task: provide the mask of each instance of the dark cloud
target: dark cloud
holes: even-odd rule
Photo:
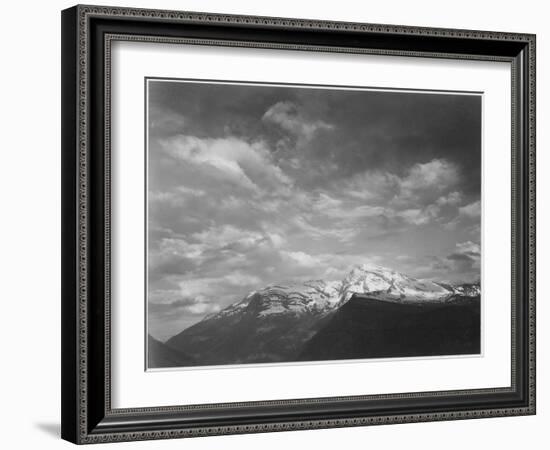
[[[278,142],[287,137],[280,125],[281,119],[285,114],[291,121],[287,122],[287,129],[294,122],[296,131],[302,123],[329,125],[331,132],[311,137],[296,156],[308,164],[337,164],[334,176],[347,177],[373,167],[401,175],[413,164],[443,157],[457,166],[462,174],[462,188],[466,195],[479,196],[481,149],[481,97],[476,95],[447,95],[441,94],[319,89],[302,89],[256,85],[197,84],[170,82],[152,82],[149,88],[149,101],[153,107],[164,110],[167,117],[182,117],[186,132],[195,136],[211,138],[233,136],[248,139],[252,136],[265,140],[274,151]],[[273,120],[258,120],[264,117],[275,117],[273,108],[278,109],[279,126],[274,126]],[[159,136],[158,130],[151,129],[151,137]]]
[[[208,313],[240,299],[251,290],[286,279],[321,277],[335,279],[344,275],[352,263],[377,262],[417,276],[450,280],[471,280],[479,277],[481,118],[481,96],[300,88],[273,86],[153,81],[149,83],[148,223],[149,237],[149,274],[150,324],[156,337],[166,337]]]
[[[478,281],[480,278],[480,272],[481,252],[479,244],[467,240],[467,242],[457,243],[453,252],[443,257],[434,257],[431,264],[427,269],[427,272],[432,272],[432,278],[443,278],[447,281]]]

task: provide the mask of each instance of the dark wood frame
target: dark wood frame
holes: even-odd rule
[[[334,427],[535,414],[535,35],[526,34],[440,29],[352,23],[89,6],[76,6],[62,12],[62,438],[77,443],[87,443]],[[427,57],[507,61],[512,64],[512,214],[512,385],[505,388],[290,400],[128,409],[111,409],[110,396],[110,43],[114,40],[135,40],[216,45]]]

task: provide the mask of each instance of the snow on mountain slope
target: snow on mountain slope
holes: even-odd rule
[[[341,283],[336,281],[311,280],[301,283],[293,283],[277,285],[271,285],[261,290],[251,292],[242,300],[229,306],[217,314],[211,315],[206,318],[231,316],[253,308],[258,312],[258,317],[264,317],[274,314],[287,314],[300,315],[304,313],[321,314],[328,312],[336,307],[340,299]]]
[[[355,294],[367,294],[371,297],[385,300],[402,301],[429,301],[440,300],[454,293],[454,291],[434,282],[419,280],[400,273],[391,269],[375,265],[367,264],[363,264],[354,267],[351,271],[344,279],[342,283],[343,296],[341,300],[342,304],[346,302]]]
[[[344,325],[333,331],[347,337],[330,343],[331,356],[343,355],[353,347],[349,340],[348,326],[367,328],[376,317],[357,315],[353,311],[369,311],[376,315],[376,311],[399,311],[400,317],[412,311],[419,312],[449,308],[468,309],[471,303],[479,305],[479,285],[452,286],[447,284],[418,280],[390,269],[371,265],[357,265],[340,281],[313,280],[274,284],[252,292],[239,301],[183,330],[164,343],[168,347],[192,359],[181,365],[212,365],[294,361],[303,358],[317,358],[319,349],[308,344],[318,333],[326,337],[321,331],[344,313]],[[419,320],[416,312],[411,320]],[[351,316],[342,312],[352,312]],[[342,325],[338,318],[337,325]]]
[[[313,280],[302,283],[304,284],[296,283],[281,286],[277,285],[268,287],[260,292],[265,298],[267,308],[263,309],[259,314],[260,317],[271,314],[278,313],[290,313],[300,314],[308,312],[315,314],[321,314],[331,310],[337,305],[340,295],[341,283],[337,282],[325,282],[321,280]]]
[[[452,287],[455,293],[455,294],[469,297],[473,297],[481,295],[481,291],[480,284],[478,283],[469,283],[467,284],[463,284],[458,286],[454,286]]]
[[[472,297],[480,295],[480,289],[479,284],[469,284],[453,286],[426,280],[419,280],[408,276],[391,269],[371,264],[363,264],[354,266],[342,281],[311,280],[303,282],[295,282],[268,286],[263,289],[251,292],[243,299],[230,305],[218,313],[208,316],[203,320],[232,316],[247,311],[254,310],[258,318],[263,318],[273,315],[288,315],[299,316],[303,314],[310,314],[323,316],[341,306],[351,299],[354,294],[361,295],[367,295],[371,298],[387,301],[400,302],[424,302],[443,301],[457,295]]]

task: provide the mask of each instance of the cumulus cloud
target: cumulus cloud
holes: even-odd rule
[[[456,218],[460,211],[460,205],[463,201],[463,195],[455,189],[460,179],[460,173],[456,166],[443,159],[437,159],[423,163],[418,163],[410,167],[403,176],[388,172],[370,170],[357,174],[350,179],[340,181],[334,185],[332,194],[321,193],[312,205],[325,215],[351,223],[364,222],[370,218],[382,217],[396,228],[405,224],[420,226],[432,223],[446,224]],[[470,213],[476,205],[467,205],[463,214]]]
[[[184,186],[176,186],[173,190],[169,191],[152,191],[148,193],[148,201],[155,203],[166,203],[173,207],[176,206],[183,206],[186,200],[190,197],[202,197],[206,195],[205,190],[191,188]]]
[[[258,191],[231,191],[215,196],[205,192],[213,187],[177,186],[172,192],[173,197],[183,199],[180,205],[203,217],[197,230],[185,225],[183,235],[175,236],[175,232],[159,240],[158,246],[150,252],[150,267],[155,271],[174,276],[179,274],[180,295],[186,299],[199,295],[209,295],[234,301],[248,289],[266,283],[272,276],[289,277],[318,277],[320,273],[338,273],[351,265],[349,252],[341,261],[334,256],[345,247],[359,244],[359,239],[367,239],[389,233],[403,233],[411,227],[422,227],[432,224],[444,224],[459,216],[462,209],[469,212],[474,208],[470,204],[460,207],[464,197],[456,188],[458,172],[453,165],[439,159],[414,165],[402,176],[386,172],[368,171],[348,179],[333,183],[325,190],[308,191],[297,189],[292,180],[282,179],[293,188],[291,195],[274,194],[265,189],[266,194],[258,196]],[[466,257],[461,255],[462,248],[457,248],[457,254],[436,260],[433,270],[466,270]],[[179,158],[194,158],[201,162],[210,159],[210,153],[215,146],[202,145],[177,147]],[[252,166],[242,161],[257,162],[258,155],[249,158],[250,146],[241,144],[232,148],[232,158],[247,167]],[[358,261],[373,257],[370,252],[359,254]],[[273,164],[267,155],[262,155],[262,164]],[[156,200],[165,201],[170,197],[163,193]],[[304,247],[316,248],[314,253],[304,251]],[[435,170],[435,174],[428,173],[428,168]],[[178,204],[172,200],[171,208]],[[241,272],[233,272],[236,266]]]
[[[148,111],[148,115],[150,131],[153,132],[165,134],[180,133],[185,129],[186,121],[185,117],[181,114],[174,111],[169,111],[157,106],[151,106]]]
[[[479,218],[481,214],[481,203],[479,200],[459,208],[460,215],[470,218]]]
[[[180,291],[180,295],[184,298],[206,298],[216,294],[220,291],[220,287],[227,286],[248,287],[257,285],[261,280],[256,276],[239,271],[235,271],[219,277],[207,277],[205,278],[195,277],[184,279],[179,283]]]
[[[481,203],[479,199],[475,201],[458,207],[457,213],[452,220],[448,221],[444,226],[449,230],[454,231],[460,229],[465,231],[472,236],[479,236],[481,231],[480,229],[481,221]]]
[[[291,263],[297,264],[300,266],[310,267],[314,267],[320,263],[319,259],[313,256],[301,251],[284,251],[283,254]]]
[[[347,242],[357,235],[358,231],[356,228],[347,226],[319,226],[314,224],[309,220],[303,216],[297,216],[290,219],[290,226],[296,230],[300,231],[302,236],[306,236],[316,241],[329,238],[342,242]]]
[[[414,191],[429,188],[444,189],[445,187],[456,184],[458,180],[458,173],[455,165],[444,159],[435,159],[425,163],[418,163],[412,166],[407,176],[402,180],[401,185],[404,190]]]
[[[174,308],[184,310],[196,314],[201,314],[203,310],[215,311],[219,309],[219,306],[203,295],[199,295],[192,297],[183,297],[181,291],[175,290],[156,290],[158,291],[153,291],[149,294],[150,300],[150,312],[165,311],[169,311]]]
[[[175,88],[164,82],[156,95],[149,95],[156,109],[150,116],[148,216],[149,247],[148,268],[150,324],[159,338],[182,330],[204,316],[244,297],[249,291],[286,280],[341,279],[354,263],[376,262],[420,277],[474,279],[479,272],[479,258],[475,246],[479,239],[480,204],[474,172],[466,167],[461,152],[449,148],[447,138],[441,139],[432,123],[426,125],[424,115],[409,112],[404,116],[415,122],[410,128],[400,115],[407,103],[380,101],[377,94],[360,101],[357,93],[345,97],[339,92],[285,88],[246,88],[186,84]],[[436,102],[437,117],[456,114],[442,102]],[[436,96],[431,95],[414,102],[431,102]]]
[[[462,195],[460,192],[454,191],[446,195],[442,196],[437,199],[435,203],[439,206],[443,207],[444,206],[455,206],[461,203],[462,199]]]
[[[193,297],[182,297],[180,292],[176,290],[153,290],[149,292],[148,313],[148,332],[158,339],[165,340],[172,336],[174,329],[179,330],[182,324],[191,324],[206,315],[218,312],[221,308],[220,304],[204,296],[200,295]]]
[[[470,241],[457,243],[453,252],[443,257],[434,257],[432,263],[427,270],[441,277],[443,275],[444,277],[457,279],[462,281],[475,280],[479,280],[480,276],[481,254],[480,244]]]
[[[411,224],[418,225],[422,225],[426,224],[431,220],[437,215],[437,208],[428,208],[424,209],[414,208],[412,209],[408,209],[398,212],[397,216],[402,218],[405,221]]]
[[[460,178],[458,169],[455,165],[444,159],[435,159],[425,163],[418,163],[412,166],[406,176],[399,180],[399,195],[392,200],[396,204],[404,204],[417,203],[417,204],[437,202],[440,198],[440,194],[456,186]]]
[[[480,245],[471,241],[466,241],[468,242],[457,243],[456,248],[456,254],[466,256],[472,260],[479,261],[481,252]]]
[[[251,247],[260,243],[266,237],[259,232],[244,230],[231,225],[222,225],[220,226],[212,227],[200,232],[192,234],[193,238],[207,246],[221,248],[229,246]]]
[[[234,137],[212,139],[186,135],[178,135],[178,136],[165,140],[160,143],[165,152],[175,158],[187,163],[208,168],[231,181],[245,188],[256,190],[260,190],[259,184],[274,187],[289,184],[291,180],[271,159],[270,153],[263,142],[259,141],[250,143]]]
[[[332,130],[334,126],[321,120],[314,120],[305,116],[296,103],[288,101],[282,101],[274,104],[264,113],[262,120],[267,123],[274,124],[280,127],[284,130],[300,139],[307,140],[311,139],[315,133],[321,130]]]
[[[357,200],[370,202],[389,201],[398,194],[400,190],[401,180],[397,175],[384,171],[367,169],[366,171],[360,172],[347,179],[340,181],[342,192],[346,195]]]

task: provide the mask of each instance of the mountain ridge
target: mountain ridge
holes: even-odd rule
[[[295,312],[296,313],[315,310],[321,314],[342,306],[356,294],[365,295],[385,301],[407,302],[416,301],[446,301],[456,295],[471,296],[480,295],[480,283],[464,283],[455,285],[427,280],[417,279],[388,268],[372,264],[359,264],[354,266],[341,281],[334,280],[326,281],[321,279],[298,282],[280,283],[269,285],[262,289],[251,291],[242,299],[231,304],[222,310],[204,317],[202,321],[209,320],[216,317],[233,314],[246,307],[251,299],[256,295],[260,295],[268,300],[263,302],[268,306],[260,315]],[[287,301],[281,304],[281,298],[286,296]]]
[[[371,324],[377,320],[378,315],[385,311],[416,311],[417,325],[425,328],[431,310],[458,312],[468,318],[467,323],[476,323],[475,308],[479,309],[480,287],[477,283],[453,285],[410,277],[394,270],[370,264],[361,264],[353,267],[341,281],[310,280],[273,284],[261,289],[250,292],[245,297],[176,334],[165,342],[166,347],[186,356],[179,366],[240,364],[255,363],[300,361],[309,358],[326,358],[327,352],[314,347],[321,341],[329,350],[330,359],[342,359],[346,351],[339,346],[328,346],[326,336],[345,336],[349,334],[347,329],[337,330],[339,324],[350,322],[349,329],[354,330],[357,336],[372,336]],[[361,313],[356,317],[346,317],[345,321],[333,319],[350,310],[347,305],[352,300]],[[385,313],[380,318],[382,327],[394,328],[390,315]],[[366,345],[367,356],[379,354]],[[436,348],[453,349],[453,345],[441,345]],[[403,346],[403,352],[414,353]],[[466,334],[475,336],[475,333],[465,330]],[[463,332],[453,324],[457,333]],[[361,303],[365,303],[365,308],[358,307]],[[440,339],[439,334],[432,337]]]

